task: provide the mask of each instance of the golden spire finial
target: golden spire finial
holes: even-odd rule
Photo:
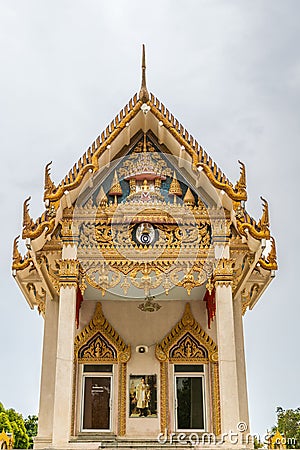
[[[103,188],[103,186],[101,186],[98,194],[96,198],[96,204],[102,206],[106,206],[108,202],[108,199]]]
[[[185,195],[183,200],[186,205],[189,206],[194,206],[196,202],[195,203],[195,198],[190,188],[188,186],[188,188]]]
[[[146,85],[146,67],[145,50],[145,46],[143,43],[142,50],[142,77],[141,88],[139,94],[139,101],[140,99],[143,103],[147,103],[149,100],[149,94]]]
[[[174,203],[176,203],[176,196],[182,196],[182,190],[179,182],[177,179],[176,172],[174,171],[172,182],[171,182],[168,193],[171,197],[172,194],[174,198]]]
[[[114,200],[116,204],[117,202],[117,196],[122,196],[123,192],[117,175],[117,173],[115,170],[113,180],[109,191],[109,195],[114,196]]]

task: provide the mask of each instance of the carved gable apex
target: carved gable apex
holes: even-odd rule
[[[126,345],[122,339],[105,318],[103,314],[101,303],[97,302],[96,309],[93,317],[87,326],[80,332],[76,335],[74,345],[75,357],[80,362],[92,361],[103,362],[126,362],[129,360],[131,353],[130,345]]]
[[[174,326],[170,332],[160,343],[156,345],[156,357],[161,361],[170,360],[171,362],[182,361],[186,361],[191,362],[195,361],[200,362],[217,362],[218,358],[217,345],[201,327],[201,326],[195,319],[191,311],[190,304],[186,303],[184,314],[179,322]]]

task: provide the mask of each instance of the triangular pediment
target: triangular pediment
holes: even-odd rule
[[[197,142],[175,117],[146,87],[144,68],[141,92],[135,95],[96,139],[61,182],[57,184],[53,182],[50,173],[50,164],[46,165],[44,191],[45,211],[35,222],[29,215],[29,198],[24,203],[22,236],[30,250],[43,253],[43,258],[32,256],[30,252],[25,258],[19,253],[17,238],[14,244],[13,269],[16,273],[26,272],[20,281],[22,289],[29,271],[36,273],[35,264],[44,265],[43,273],[47,280],[42,286],[51,297],[59,292],[59,274],[56,261],[61,258],[62,241],[66,244],[78,243],[78,258],[80,265],[79,283],[82,290],[87,286],[101,291],[103,295],[116,288],[112,295],[138,297],[132,288],[144,291],[144,296],[159,295],[158,291],[162,286],[166,296],[172,287],[181,288],[178,298],[182,298],[182,290],[190,299],[195,293],[195,299],[203,297],[206,283],[212,276],[216,264],[213,244],[217,241],[222,243],[232,241],[232,251],[238,252],[236,292],[240,287],[240,280],[246,279],[243,261],[247,252],[256,252],[259,240],[270,240],[268,205],[263,199],[263,215],[257,223],[247,212],[244,205],[247,199],[245,166],[240,161],[240,173],[236,183],[231,182]],[[274,240],[270,255],[258,255],[256,269],[260,271],[266,282],[277,267],[275,245]],[[31,295],[30,305],[37,304],[37,298]],[[250,263],[245,270],[255,270]],[[39,279],[42,272],[38,271]]]

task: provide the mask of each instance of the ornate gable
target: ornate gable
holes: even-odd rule
[[[75,350],[75,356],[78,362],[108,362],[115,363],[120,362],[124,363],[129,360],[131,353],[130,345],[126,345],[122,339],[109,323],[103,315],[101,303],[99,301],[96,306],[95,314],[89,323],[75,338],[74,348]]]
[[[218,360],[217,346],[209,336],[201,327],[193,317],[189,303],[186,303],[185,310],[182,319],[176,324],[168,334],[156,347],[156,357],[161,361],[169,360],[171,362],[202,362],[206,363],[210,361],[214,363]]]

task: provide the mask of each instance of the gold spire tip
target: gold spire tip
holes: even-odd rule
[[[146,63],[145,50],[145,46],[143,43],[142,48],[142,75],[141,88],[139,94],[139,101],[140,99],[143,103],[147,103],[149,100],[149,94],[146,85]]]

